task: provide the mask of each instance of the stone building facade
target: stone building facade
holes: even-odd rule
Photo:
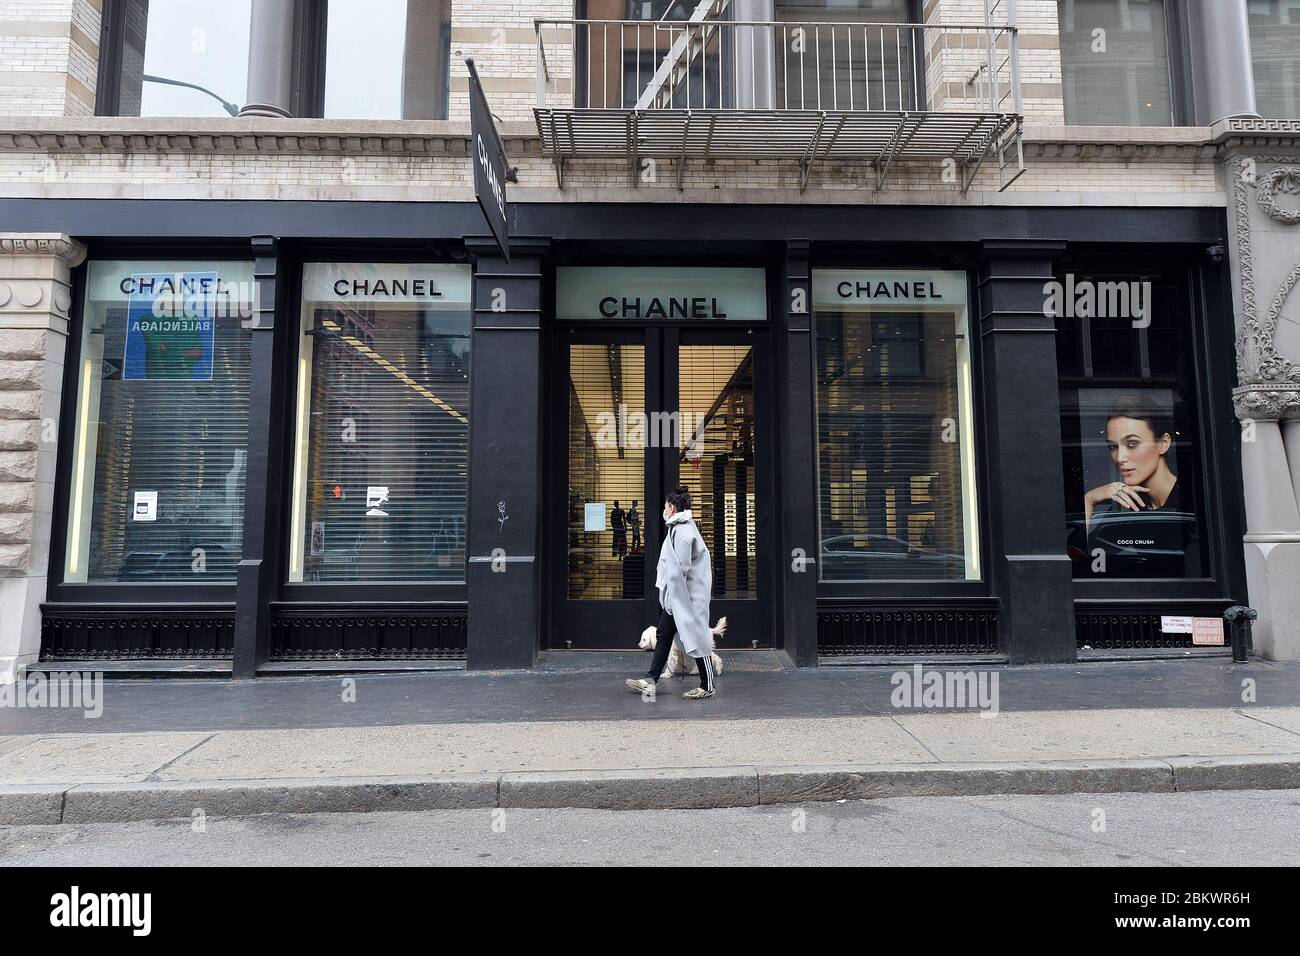
[[[830,267],[908,268],[902,249],[916,250],[917,267],[970,275],[970,320],[981,340],[974,409],[977,494],[967,501],[989,567],[946,589],[857,590],[784,570],[787,551],[824,547],[830,520],[817,503],[765,514],[764,617],[773,623],[761,641],[808,665],[830,653],[832,627],[882,614],[902,632],[905,614],[947,614],[969,629],[992,620],[987,651],[1015,661],[1071,660],[1098,647],[1182,646],[1160,638],[1162,617],[1215,616],[1231,602],[1257,606],[1256,652],[1277,659],[1300,659],[1300,320],[1300,118],[1258,116],[1245,2],[1164,0],[1173,120],[1162,125],[1075,124],[1057,0],[935,0],[901,4],[922,29],[927,100],[935,112],[978,108],[979,72],[1014,71],[1023,171],[991,159],[959,167],[901,149],[896,159],[836,156],[819,138],[803,158],[714,156],[684,149],[680,156],[562,156],[548,146],[534,108],[574,101],[593,38],[560,23],[611,4],[456,0],[437,9],[446,20],[444,119],[330,118],[326,27],[295,0],[252,0],[246,90],[237,116],[122,116],[122,41],[141,5],[117,0],[0,0],[0,673],[34,665],[57,644],[61,659],[114,657],[95,642],[94,628],[203,627],[209,615],[219,635],[206,651],[159,651],[145,636],[121,656],[211,658],[247,676],[308,650],[276,651],[277,634],[367,617],[411,630],[431,618],[458,620],[463,636],[434,645],[477,666],[529,666],[540,650],[565,648],[547,511],[565,477],[551,474],[544,449],[557,366],[556,271],[579,266],[662,263],[681,235],[683,255],[710,267],[761,264],[772,288],[771,383],[768,489],[817,486],[818,441],[803,434],[816,415],[807,316],[782,308],[781,290],[811,288]],[[89,382],[64,357],[81,339],[93,264],[146,255],[162,260],[247,259],[268,330],[296,326],[307,262],[336,258],[474,266],[472,420],[504,423],[499,444],[480,428],[469,437],[467,574],[455,588],[411,603],[395,590],[297,597],[276,502],[295,465],[275,450],[294,425],[293,392],[276,383],[294,368],[289,333],[247,331],[253,380],[245,481],[264,483],[261,504],[241,512],[243,556],[227,584],[140,598],[124,580],[80,593],[66,567],[51,569],[66,553],[78,423]],[[1198,446],[1206,565],[1171,589],[1129,582],[1103,593],[1072,578],[1060,549],[1063,522],[1058,328],[1033,305],[1053,276],[1091,267],[1108,276],[1125,256],[1166,255],[1143,270],[1185,269],[1198,348],[1185,390],[1196,393]],[[509,187],[520,245],[507,263],[486,244],[473,193],[466,57],[473,57],[518,180]],[[535,523],[508,551],[520,558],[505,574],[478,579],[502,497],[472,477],[518,453],[517,526]],[[1018,486],[1014,432],[1020,427],[1052,444],[1018,514],[1006,512]],[[1015,26],[1015,63],[1005,32],[986,49],[956,43],[960,24]],[[909,639],[857,635],[844,646],[863,656],[900,652]],[[510,287],[512,324],[497,322],[482,298],[497,280]],[[779,3],[735,2],[725,20],[774,21]],[[504,394],[542,411],[533,425],[491,405]],[[933,655],[968,646],[956,638],[913,648]],[[1008,416],[1034,399],[1046,407],[1014,427]],[[308,49],[325,58],[313,71],[300,66]],[[1220,340],[1235,344],[1235,360],[1213,353]],[[1113,636],[1131,616],[1139,636]],[[511,379],[509,388],[487,389],[489,375]],[[1042,374],[1020,383],[1025,363]],[[532,369],[513,377],[510,360]]]

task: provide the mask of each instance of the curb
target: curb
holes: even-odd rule
[[[530,809],[576,808],[610,810],[705,809],[889,798],[1134,792],[1143,793],[1300,788],[1300,754],[1250,756],[1035,762],[705,768],[512,772],[490,775],[120,783],[106,784],[0,786],[0,826],[113,823],[208,816],[231,817],[275,813],[359,812],[507,808]]]

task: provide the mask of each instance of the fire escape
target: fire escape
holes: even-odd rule
[[[985,0],[984,24],[822,22],[737,19],[730,0],[671,4],[661,20],[536,19],[537,105],[534,112],[545,155],[552,159],[561,188],[571,160],[617,160],[626,165],[629,185],[637,186],[648,160],[672,162],[679,190],[691,160],[782,160],[798,162],[802,190],[816,164],[831,161],[866,162],[874,171],[875,188],[880,191],[900,164],[929,164],[937,181],[955,183],[965,195],[987,161],[996,164],[998,187],[1004,190],[1024,172],[1015,0]]]

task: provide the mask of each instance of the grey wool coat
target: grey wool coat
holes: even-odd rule
[[[657,565],[656,581],[661,607],[671,614],[677,629],[677,638],[688,656],[699,658],[712,653],[712,639],[710,631],[710,603],[712,584],[711,556],[691,516],[691,511],[687,510],[675,514],[667,523],[667,530]]]

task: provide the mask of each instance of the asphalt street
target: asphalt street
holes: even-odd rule
[[[0,827],[0,866],[245,865],[660,865],[860,865],[1233,866],[1300,865],[1300,790],[1150,794],[889,799],[794,806],[682,811],[497,810],[353,814],[271,815],[229,819],[201,818],[131,824]]]

